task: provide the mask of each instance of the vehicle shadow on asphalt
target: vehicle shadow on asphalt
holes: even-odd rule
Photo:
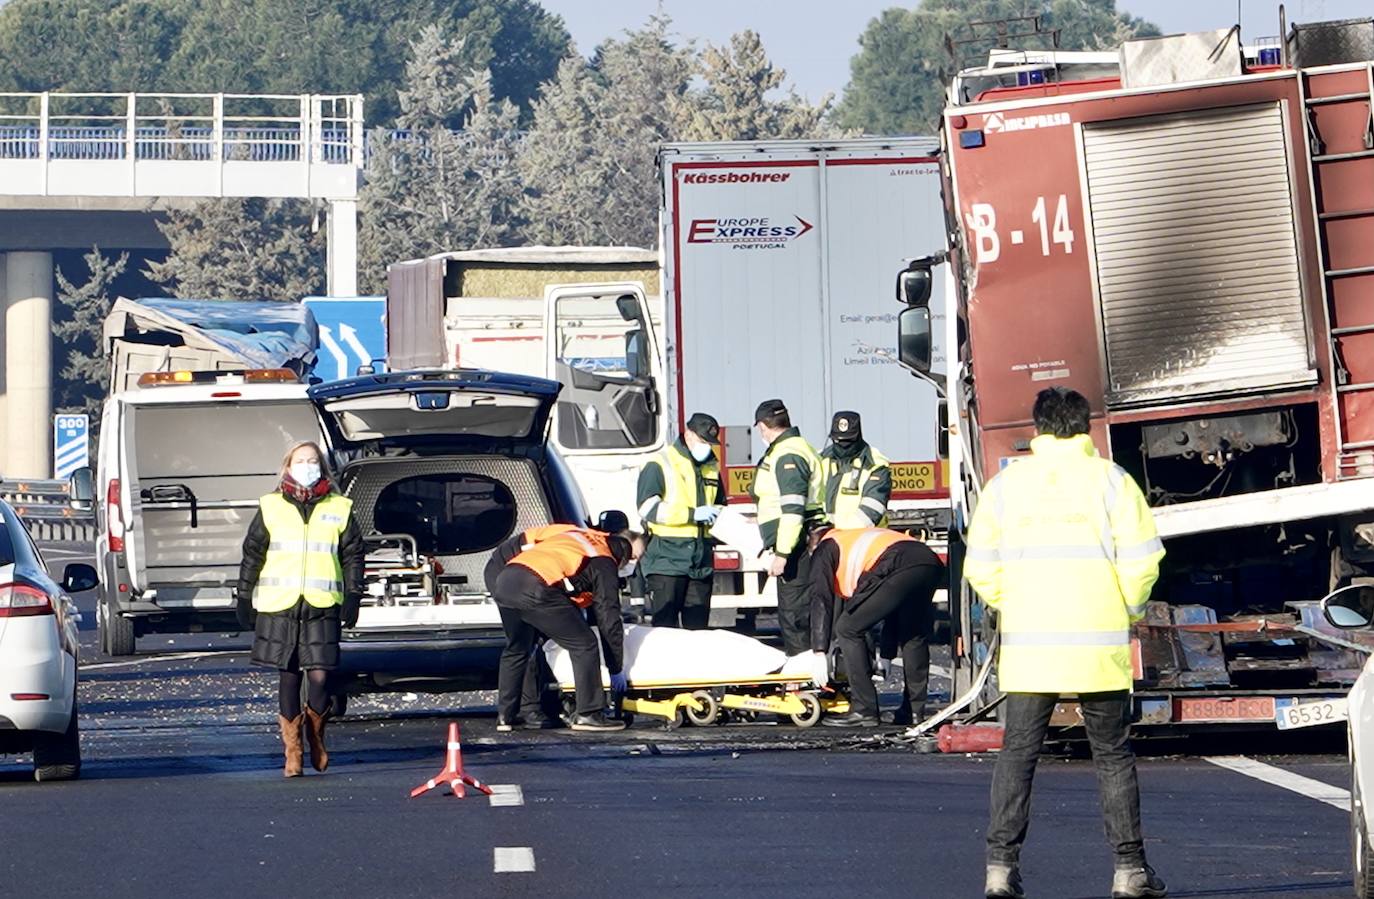
[[[1348,880],[1309,882],[1271,885],[1259,885],[1231,888],[1196,890],[1178,890],[1171,887],[1169,891],[1169,899],[1193,899],[1193,897],[1233,897],[1280,894],[1291,894],[1308,895],[1314,890],[1333,890],[1348,889],[1350,885]],[[1078,898],[1081,899],[1100,899],[1100,893]]]

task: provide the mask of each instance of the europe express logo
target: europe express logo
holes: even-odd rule
[[[687,242],[694,244],[729,244],[734,249],[779,249],[785,247],[786,243],[802,236],[813,228],[812,224],[795,215],[796,224],[776,224],[768,217],[693,219],[689,225]],[[684,173],[682,181],[686,184],[732,184],[781,183],[790,180],[791,172],[711,172],[707,173]]]

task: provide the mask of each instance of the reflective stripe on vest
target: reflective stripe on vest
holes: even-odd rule
[[[719,498],[719,467],[714,455],[698,468],[694,460],[684,455],[674,446],[665,450],[656,461],[662,469],[665,491],[655,508],[686,508],[690,520],[691,510],[700,505],[717,505]],[[650,518],[645,521],[649,531],[655,536],[669,538],[695,538],[703,536],[706,530],[703,525],[689,522],[681,525],[662,524]],[[703,481],[715,480],[715,487],[703,484],[701,503],[697,501],[697,488],[698,470]],[[646,509],[655,498],[651,497],[640,509],[641,518],[646,515]]]
[[[774,521],[781,518],[783,505],[804,505],[806,517],[820,517],[823,512],[824,483],[821,459],[807,441],[798,435],[777,441],[771,445],[757,466],[753,489],[757,505],[757,514],[760,521]],[[784,455],[797,455],[807,460],[812,469],[806,495],[780,495],[774,464],[777,458]]]
[[[855,594],[860,578],[870,570],[884,552],[893,545],[903,542],[915,542],[913,537],[891,530],[880,528],[861,528],[857,529],[834,529],[827,533],[824,539],[834,542],[839,547],[839,557],[836,567],[834,581],[836,595],[847,601]]]
[[[550,525],[534,527],[526,530],[521,536],[522,548],[529,548],[554,537],[574,531],[580,530],[577,526],[566,524],[552,524]]]
[[[344,597],[343,573],[338,553],[342,536],[351,514],[352,501],[332,493],[311,506],[309,522],[302,520],[300,509],[277,492],[260,498],[259,504],[264,523],[269,535],[268,551],[252,597],[254,608],[260,612],[280,612],[291,608],[301,597],[313,607],[322,608],[342,604]]]
[[[863,495],[863,491],[870,477],[882,468],[890,467],[889,461],[870,445],[869,450],[874,464],[864,468],[856,457],[842,466],[838,460],[828,457],[822,457],[827,512],[832,524],[837,528],[851,529],[856,528],[885,527],[887,523],[886,509],[880,501]],[[832,509],[830,499],[830,482],[839,477],[840,482],[836,489]],[[881,518],[875,525],[870,516],[863,512],[864,508],[870,509]]]
[[[510,563],[520,565],[534,572],[546,585],[551,586],[574,575],[589,558],[613,558],[608,546],[607,536],[601,533],[578,529],[549,538],[515,556]]]

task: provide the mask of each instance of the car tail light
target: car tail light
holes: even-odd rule
[[[742,558],[739,552],[724,550],[715,550],[713,556],[713,566],[716,571],[739,571],[742,567]]]
[[[12,701],[46,701],[51,699],[50,694],[36,693],[13,693],[9,695]]]
[[[109,533],[109,549],[113,552],[124,552],[124,535],[125,531],[120,503],[121,491],[121,484],[118,478],[110,480],[107,490],[106,503],[106,517]]]
[[[44,591],[29,585],[20,583],[0,584],[0,618],[24,617],[50,615],[54,613],[50,599]]]

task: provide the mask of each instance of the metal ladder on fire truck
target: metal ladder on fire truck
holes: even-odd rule
[[[1308,148],[1307,158],[1322,269],[1324,298],[1331,325],[1330,335],[1336,384],[1338,477],[1344,478],[1374,474],[1374,366],[1360,359],[1374,359],[1374,62],[1360,67],[1330,67],[1298,73]]]

